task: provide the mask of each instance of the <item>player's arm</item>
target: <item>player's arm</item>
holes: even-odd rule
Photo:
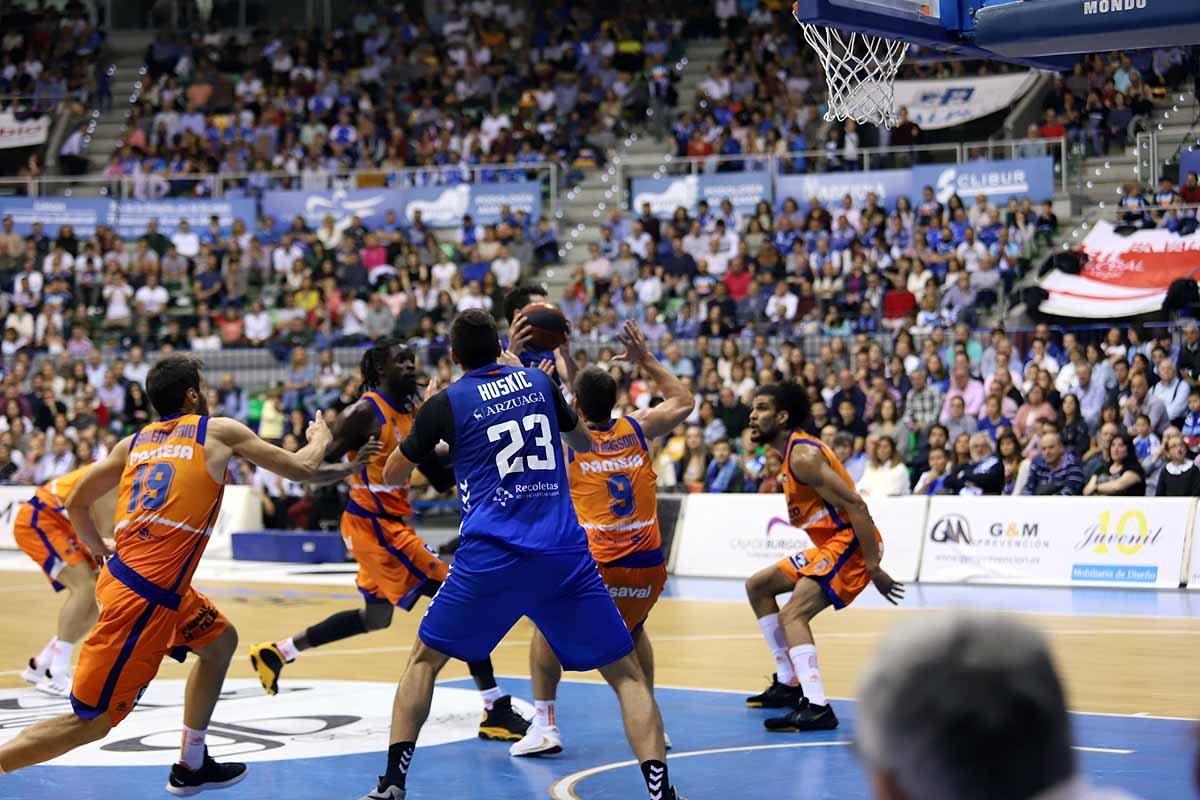
[[[382,446],[373,435],[378,425],[377,417],[370,401],[360,400],[339,413],[330,429],[331,437],[324,455],[325,463],[321,464],[315,474],[304,482],[314,486],[324,486],[337,483],[360,470],[381,451]],[[352,450],[357,451],[354,459],[347,461],[342,460],[346,454]]]
[[[624,359],[639,365],[664,397],[663,402],[652,408],[635,410],[632,416],[641,426],[647,439],[656,439],[669,433],[682,423],[693,411],[695,400],[684,384],[651,353],[646,343],[644,335],[635,321],[631,320],[625,323],[624,332],[617,337],[626,348]]]
[[[103,498],[117,488],[128,457],[132,436],[121,440],[102,460],[94,464],[79,480],[64,504],[73,528],[82,541],[95,556],[106,559],[114,553],[104,540],[92,514],[92,509]]]
[[[591,435],[584,420],[565,400],[560,389],[551,382],[549,384],[560,430],[564,443],[577,453],[587,453],[591,451],[592,443]]]
[[[809,486],[823,499],[835,507],[845,509],[854,533],[862,550],[870,578],[880,593],[893,604],[897,604],[903,597],[903,585],[891,578],[881,565],[881,554],[875,534],[875,527],[867,505],[859,493],[832,468],[819,449],[807,447],[793,447],[788,465],[795,479]]]
[[[230,418],[211,418],[208,427],[208,435],[216,439],[247,461],[279,476],[294,481],[304,481],[312,477],[320,467],[331,439],[329,429],[319,412],[315,419],[309,423],[306,433],[307,445],[294,453],[266,442],[243,424]]]
[[[390,454],[383,468],[383,480],[390,485],[406,484],[417,465],[425,463],[438,453],[440,442],[452,444],[454,437],[454,418],[449,396],[444,389],[428,397],[418,410],[406,438]],[[426,395],[438,387],[431,383]]]

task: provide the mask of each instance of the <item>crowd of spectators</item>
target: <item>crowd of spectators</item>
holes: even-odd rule
[[[794,340],[773,345],[762,335],[748,342],[699,338],[691,358],[667,334],[661,358],[696,394],[696,408],[685,425],[657,445],[656,465],[660,488],[695,492],[779,492],[780,453],[753,443],[747,426],[754,388],[790,378],[806,387],[813,410],[808,427],[836,452],[864,497],[914,494],[1200,496],[1200,327],[1188,321],[1177,342],[1172,329],[1111,328],[1106,332],[1053,332],[1044,325],[1017,337],[998,328],[981,338],[964,326],[936,328],[919,342],[905,329],[890,338],[861,335],[828,339],[813,358]],[[637,372],[627,375],[604,348],[596,361],[619,371],[624,389],[617,405],[627,411],[651,402],[653,391]],[[576,360],[589,360],[582,350]]]
[[[105,37],[89,17],[81,3],[74,0],[60,9],[42,4],[14,4],[0,19],[4,31],[0,39],[0,108],[18,114],[40,114],[58,111],[70,102],[82,104],[108,90],[106,64],[102,67],[98,59]]]
[[[476,0],[424,18],[408,3],[379,9],[360,2],[347,25],[326,31],[293,29],[286,25],[245,33],[211,29],[184,35],[163,32],[146,52],[150,83],[137,98],[125,134],[104,171],[112,178],[145,176],[138,192],[205,195],[213,189],[205,174],[221,173],[253,195],[269,188],[312,188],[322,172],[377,171],[391,184],[455,183],[470,180],[472,170],[489,182],[524,177],[521,169],[497,170],[494,164],[558,162],[571,172],[604,163],[606,149],[655,102],[673,103],[683,21],[665,5],[628,4],[620,15],[594,15],[584,6],[561,4],[529,10],[502,2]]]

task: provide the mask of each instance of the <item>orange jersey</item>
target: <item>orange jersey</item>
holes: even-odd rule
[[[89,469],[89,465],[71,471],[40,486],[35,491],[35,496],[49,511],[59,513],[65,518],[65,503],[75,485]]]
[[[568,475],[572,499],[581,524],[587,533],[590,549],[597,563],[611,564],[637,553],[657,555],[661,564],[661,538],[657,515],[656,476],[646,440],[639,423],[630,417],[621,417],[604,426],[589,425],[593,443],[591,453],[581,454],[571,451],[568,456]],[[654,566],[649,563],[629,566]]]
[[[126,465],[120,481],[114,532],[117,545],[117,558],[109,562],[108,567],[116,578],[139,594],[162,592],[177,596],[186,592],[219,511],[224,487],[208,474],[204,444],[209,418],[192,414],[168,418],[146,425],[133,437]]]
[[[415,412],[413,406],[403,410],[396,410],[380,392],[368,391],[361,396],[373,404],[381,425],[379,440],[383,450],[358,473],[350,477],[349,500],[366,511],[394,517],[411,517],[412,509],[409,496],[409,484],[387,485],[383,479],[383,469],[389,456],[399,445],[411,428]],[[348,455],[352,460],[355,456],[355,451]]]
[[[789,437],[784,458],[785,467],[784,494],[787,502],[790,524],[794,527],[803,528],[818,547],[838,532],[851,530],[848,514],[841,508],[836,507],[822,498],[814,489],[798,480],[791,474],[790,457],[793,447],[817,447],[835,472],[853,488],[854,482],[844,466],[830,448],[821,440],[799,432],[792,432]]]

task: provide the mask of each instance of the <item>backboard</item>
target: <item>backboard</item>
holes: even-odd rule
[[[1067,55],[1110,50],[1200,44],[1200,13],[1196,0],[798,0],[793,11],[798,21],[903,40],[958,56],[993,59],[1053,70],[1067,69],[1074,60]]]

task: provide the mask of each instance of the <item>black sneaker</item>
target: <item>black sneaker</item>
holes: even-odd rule
[[[838,721],[830,704],[814,705],[805,700],[802,704],[783,717],[769,718],[764,721],[764,727],[770,732],[793,732],[831,730],[838,727]]]
[[[165,787],[167,792],[176,796],[191,796],[203,791],[226,788],[235,785],[245,778],[247,771],[247,765],[243,763],[218,763],[209,756],[206,748],[203,764],[200,769],[194,771],[179,763],[173,764],[168,782]]]
[[[511,696],[506,695],[496,700],[490,710],[485,710],[478,734],[481,739],[497,741],[519,741],[523,739],[531,723],[523,717],[512,708]]]
[[[745,703],[747,707],[760,708],[798,708],[804,699],[803,691],[800,686],[789,686],[778,681],[777,674],[772,674],[772,684],[761,694],[746,698]]]

